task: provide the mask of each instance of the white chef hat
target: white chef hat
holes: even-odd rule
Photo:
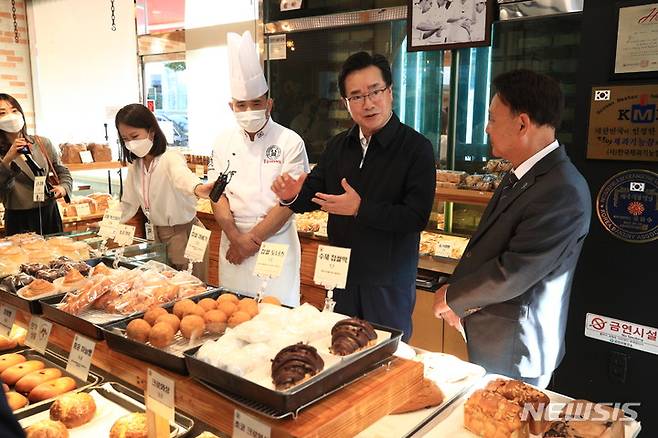
[[[256,46],[250,32],[246,30],[241,37],[238,33],[229,32],[227,35],[229,67],[231,92],[231,96],[235,99],[240,100],[248,100],[257,98],[265,94],[268,90],[268,86],[264,76]]]

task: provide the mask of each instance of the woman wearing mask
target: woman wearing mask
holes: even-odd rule
[[[43,235],[62,232],[62,223],[55,199],[71,193],[72,179],[69,170],[60,163],[59,157],[49,140],[45,137],[29,136],[26,130],[24,113],[18,101],[8,94],[0,94],[0,200],[5,206],[5,234],[9,235],[26,232],[36,232]],[[40,173],[44,176],[50,173],[58,175],[59,185],[52,186],[52,191],[43,202],[34,202],[34,183],[35,173]],[[34,160],[30,168],[29,159]]]
[[[196,216],[197,197],[208,198],[213,183],[203,184],[189,169],[183,156],[175,151],[167,150],[167,141],[153,113],[141,104],[131,104],[122,108],[116,115],[115,125],[119,134],[124,160],[130,163],[122,200],[122,222],[126,222],[135,215],[140,207],[147,218],[147,238],[150,234],[149,227],[153,230],[153,239],[167,244],[167,252],[169,264],[179,270],[187,268],[188,262],[183,255],[193,225],[204,227]],[[205,282],[207,278],[207,268],[208,250],[203,263],[194,263],[193,274]]]

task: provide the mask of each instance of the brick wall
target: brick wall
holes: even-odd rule
[[[34,132],[34,106],[32,89],[31,74],[25,2],[20,0],[15,2],[19,36],[19,42],[15,43],[11,0],[0,0],[0,92],[10,94],[19,101],[25,113],[28,129],[30,133]]]

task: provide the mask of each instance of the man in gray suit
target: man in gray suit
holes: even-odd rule
[[[513,170],[503,179],[482,216],[481,221],[448,283],[435,292],[434,314],[458,329],[464,328],[470,360],[485,367],[489,373],[503,374],[545,388],[564,355],[564,338],[572,279],[584,239],[588,233],[591,213],[591,196],[586,182],[555,137],[563,104],[563,97],[558,83],[550,77],[527,70],[519,70],[503,74],[494,79],[495,94],[491,102],[487,133],[491,142],[493,155],[507,159],[513,164]]]

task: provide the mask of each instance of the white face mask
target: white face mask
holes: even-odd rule
[[[235,117],[237,122],[241,128],[247,132],[252,133],[258,132],[264,126],[267,121],[267,110],[263,109],[264,110],[259,110],[239,112],[234,112]]]
[[[125,142],[125,145],[128,150],[138,157],[142,158],[148,154],[151,149],[153,145],[153,141],[147,137],[148,138],[133,140]]]
[[[24,126],[24,120],[21,114],[17,113],[11,113],[1,118],[0,119],[0,130],[12,133],[16,133],[22,130]]]

